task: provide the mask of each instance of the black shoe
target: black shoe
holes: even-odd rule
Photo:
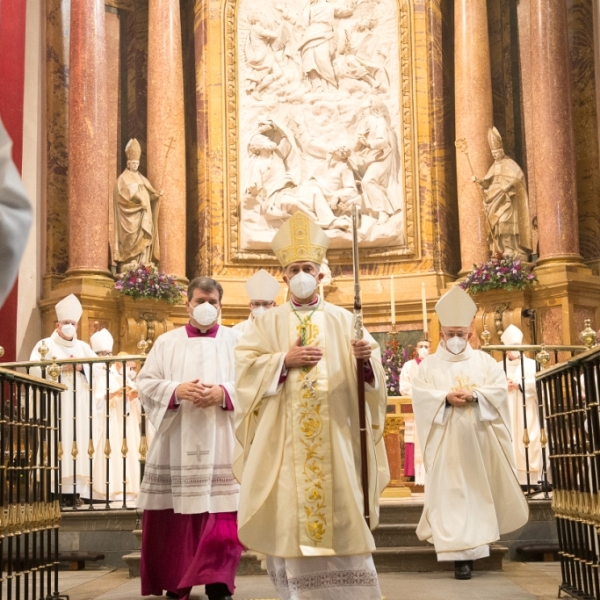
[[[472,561],[455,561],[455,578],[458,580],[467,580],[471,579]]]
[[[180,598],[179,597],[179,596],[176,592],[166,591],[166,594],[165,594],[167,598],[176,599]]]
[[[221,583],[214,583],[210,584],[205,584],[205,592],[209,600],[233,600],[230,592],[228,588],[225,584]]]

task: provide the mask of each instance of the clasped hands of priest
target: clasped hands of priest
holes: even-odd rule
[[[316,365],[321,359],[323,355],[323,351],[319,348],[315,346],[302,346],[302,338],[299,337],[286,355],[284,361],[284,365],[286,369],[308,367]],[[371,346],[369,340],[352,340],[351,343],[355,358],[367,361],[371,356]]]
[[[209,384],[201,383],[198,378],[189,382],[185,382],[178,385],[176,389],[176,395],[178,400],[183,401],[188,401],[201,408],[206,408],[223,404],[224,396],[223,388],[217,384]]]
[[[455,407],[464,407],[473,402],[474,397],[471,391],[465,390],[450,391],[446,396],[446,402],[451,405]]]

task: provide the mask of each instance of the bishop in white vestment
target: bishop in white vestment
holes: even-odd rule
[[[240,445],[233,471],[242,485],[238,521],[240,541],[250,549],[266,554],[267,570],[282,600],[321,600],[345,598],[356,600],[381,600],[381,595],[371,554],[376,546],[363,516],[356,366],[356,356],[366,359],[365,388],[371,529],[378,525],[380,493],[390,479],[382,436],[387,402],[384,375],[377,344],[369,334],[360,342],[353,342],[353,314],[324,301],[316,292],[328,239],[324,232],[304,214],[298,212],[281,227],[272,244],[283,268],[292,296],[290,302],[272,309],[255,320],[236,348],[236,435]]]
[[[165,589],[174,597],[188,599],[192,586],[204,584],[209,600],[230,600],[234,590],[234,579],[242,549],[237,537],[236,518],[240,488],[231,473],[234,443],[233,410],[235,404],[234,371],[234,350],[240,334],[218,324],[223,288],[212,278],[198,277],[189,283],[187,309],[191,319],[188,325],[161,335],[156,341],[137,379],[138,392],[149,419],[156,428],[156,434],[150,448],[137,506],[144,509],[141,565],[142,595],[161,595]]]
[[[413,405],[419,438],[422,442],[426,477],[424,509],[417,530],[418,538],[433,543],[439,560],[455,560],[455,578],[470,579],[473,560],[489,556],[489,544],[499,539],[500,535],[520,528],[528,521],[528,506],[516,478],[506,380],[501,366],[486,353],[474,349],[467,343],[470,336],[469,327],[476,312],[476,305],[458,285],[442,297],[436,306],[441,325],[442,339],[438,348],[419,368],[413,380]]]
[[[278,281],[263,268],[250,277],[244,286],[250,300],[249,305],[250,313],[248,319],[234,325],[233,328],[242,334],[247,331],[254,320],[269,309],[276,305],[275,301],[280,289],[280,285]]]
[[[536,361],[523,355],[523,367],[521,361],[521,353],[517,351],[507,351],[506,374],[508,385],[509,404],[511,420],[511,427],[518,479],[522,486],[527,486],[527,464],[524,438],[526,417],[528,449],[529,485],[537,486],[542,477],[541,432],[539,414],[539,404],[535,380],[536,368]],[[510,346],[521,345],[523,338],[523,332],[517,327],[511,324],[502,334],[501,339],[504,344]]]
[[[62,494],[72,494],[86,498],[90,498],[90,462],[87,450],[91,439],[94,449],[97,442],[97,417],[91,387],[91,369],[86,365],[69,365],[62,365],[59,381],[68,388],[60,397],[60,430],[63,453],[61,464],[61,471]],[[48,349],[45,360],[77,358],[98,358],[87,343],[77,338],[77,327],[83,311],[81,304],[75,295],[71,294],[55,305],[57,319],[56,328],[49,338],[45,338],[36,344],[30,356],[30,361],[41,361],[40,349],[43,343]],[[41,368],[35,367],[29,372],[35,376],[41,376]],[[76,448],[78,456],[73,460],[73,453]],[[78,502],[75,496],[72,501]]]

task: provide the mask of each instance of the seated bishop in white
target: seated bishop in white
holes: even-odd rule
[[[441,325],[441,341],[435,353],[422,363],[413,380],[413,406],[419,438],[422,442],[426,477],[424,509],[417,530],[418,539],[433,542],[439,561],[472,561],[489,555],[489,545],[499,539],[500,535],[520,528],[528,521],[528,506],[516,478],[506,378],[500,365],[489,355],[470,346],[468,340],[472,335],[469,329],[478,308],[467,294],[457,286],[443,296],[435,306]],[[469,579],[471,564],[456,564],[455,575],[458,579]]]

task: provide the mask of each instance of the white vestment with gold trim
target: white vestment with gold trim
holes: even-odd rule
[[[417,530],[418,537],[434,544],[439,560],[468,560],[489,555],[488,545],[499,539],[500,534],[515,531],[528,521],[528,506],[516,478],[506,378],[500,365],[491,356],[468,345],[464,352],[454,355],[441,346],[421,364],[413,379],[413,406],[419,438],[422,444],[426,478],[424,510]],[[450,391],[461,389],[478,392],[479,401],[462,408],[447,406],[445,399]]]

